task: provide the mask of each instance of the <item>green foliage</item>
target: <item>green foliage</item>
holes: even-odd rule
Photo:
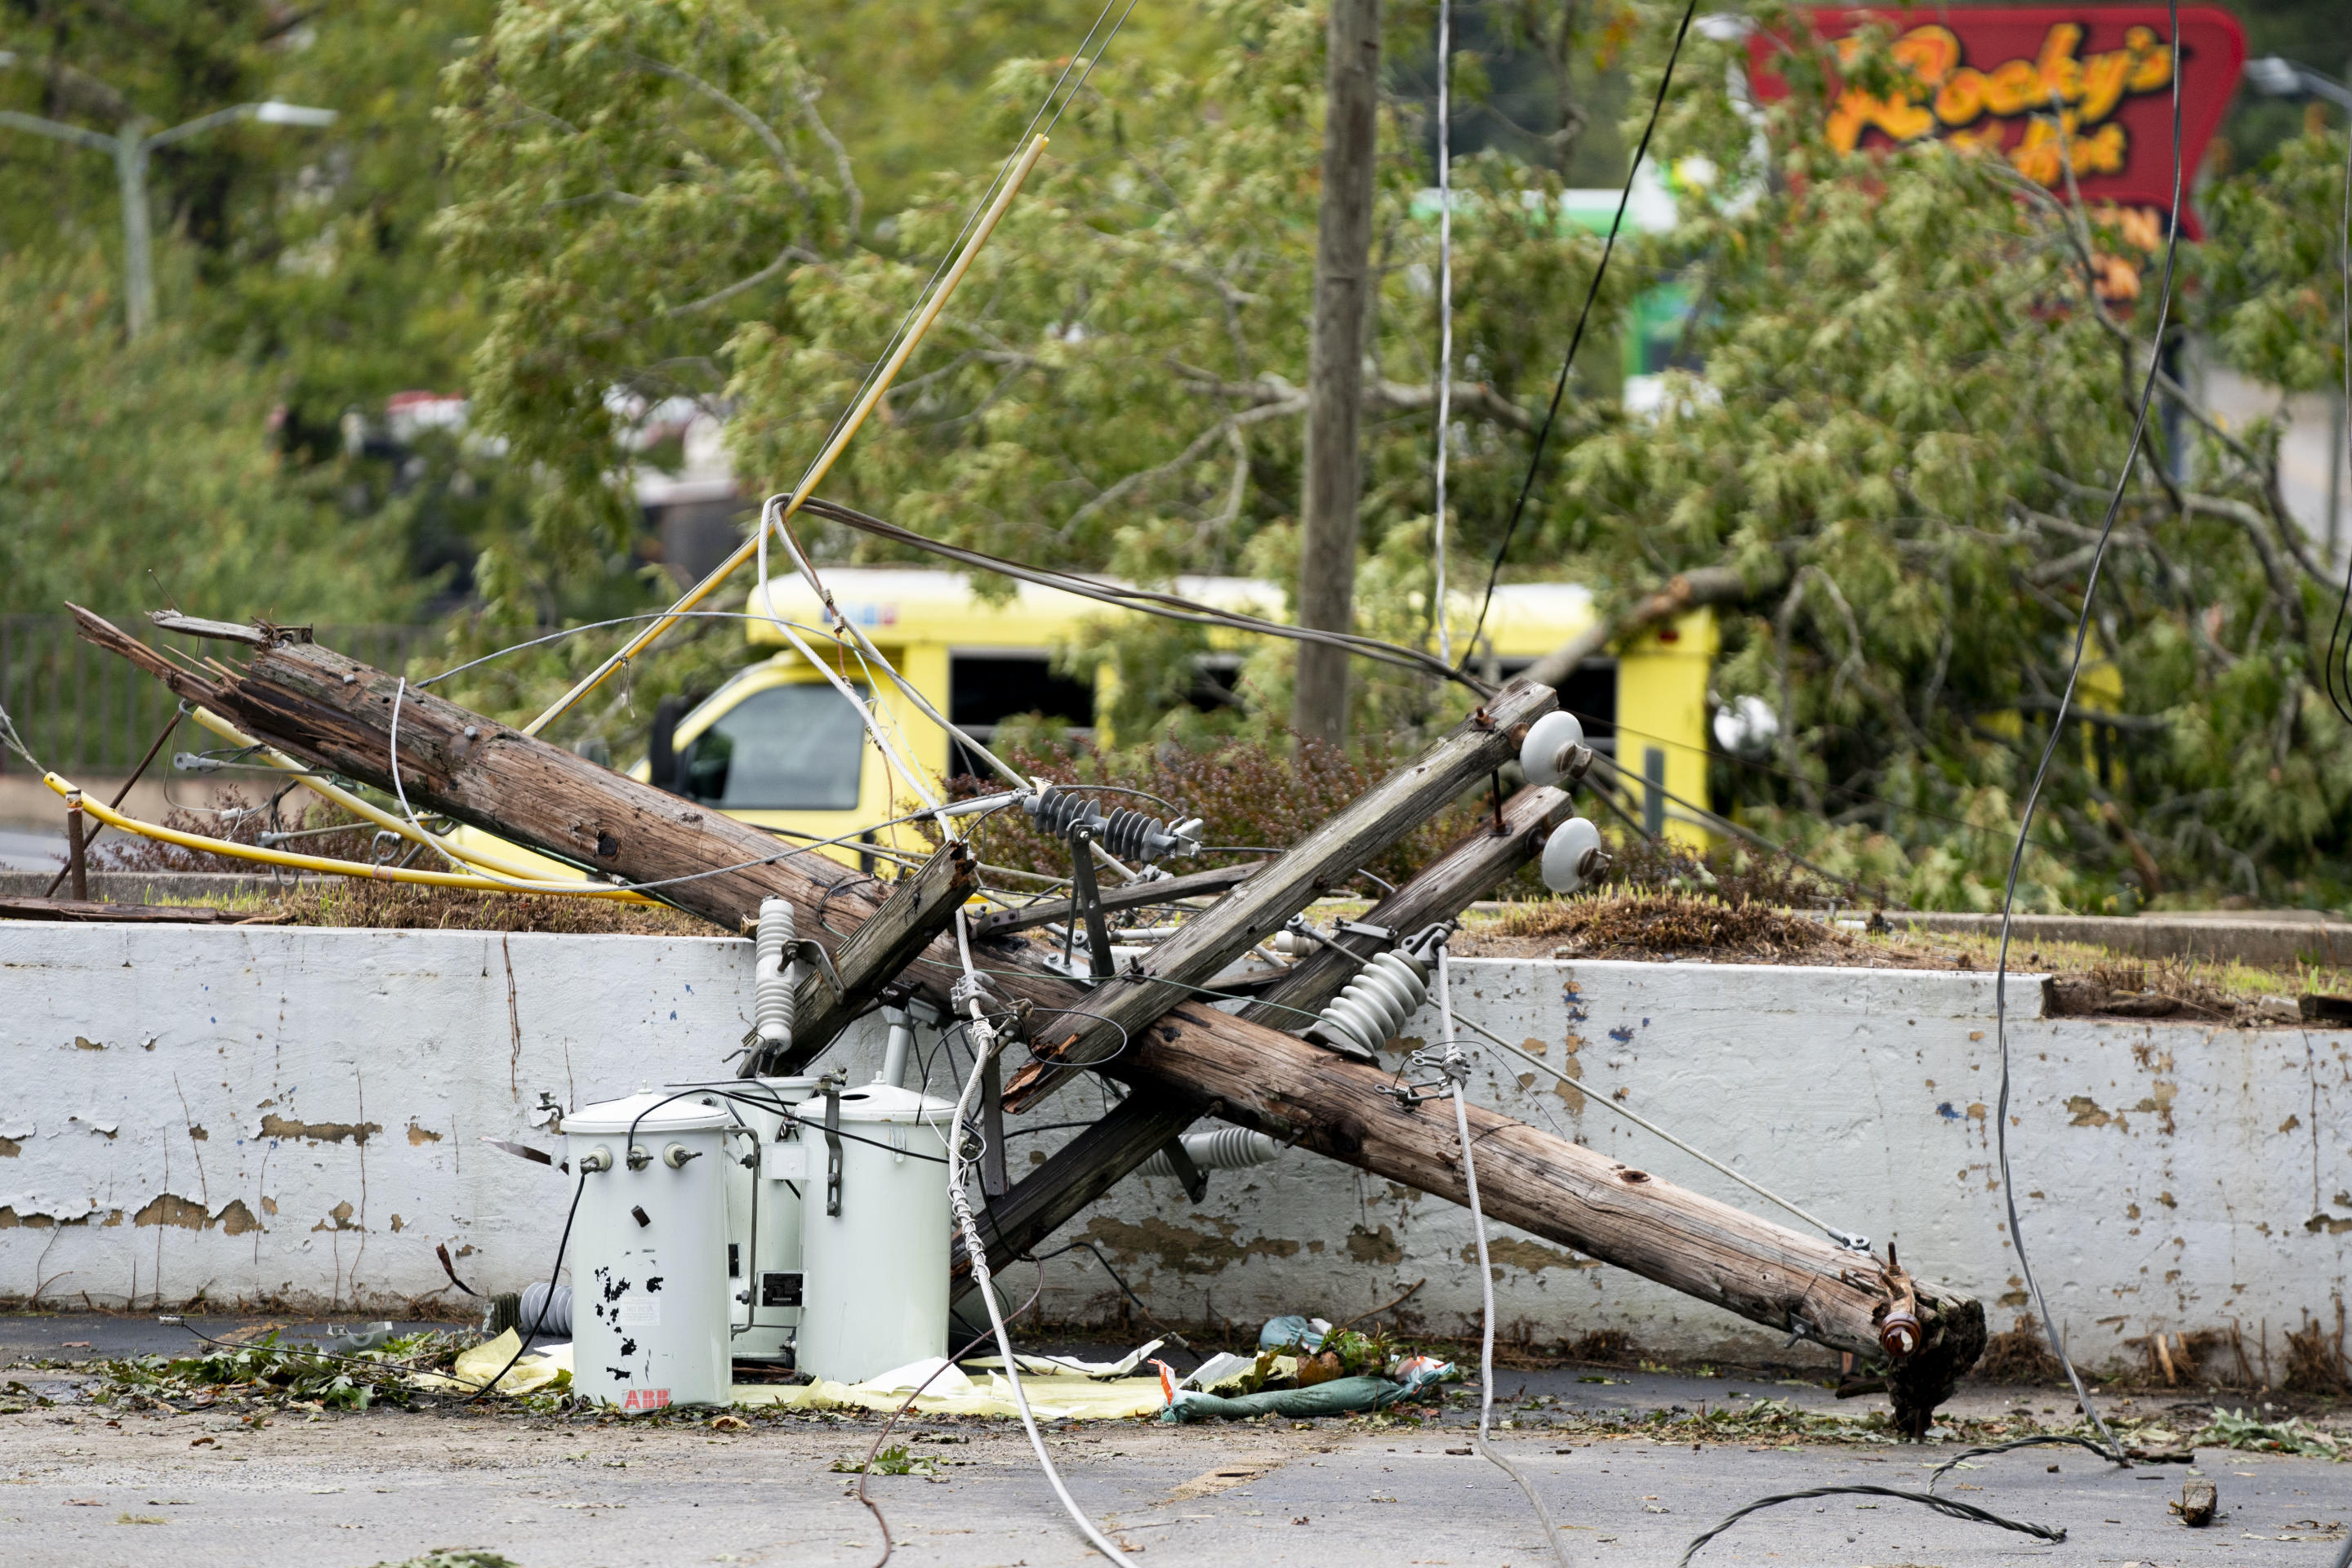
[[[2132,301],[2098,298],[2099,257],[2137,254],[1996,160],[1935,145],[1841,157],[1822,138],[1824,56],[1804,49],[1789,64],[1793,93],[1756,123],[1722,91],[1727,48],[1701,44],[1666,136],[1669,159],[1700,153],[1726,175],[1642,261],[1688,268],[1704,304],[1693,330],[1706,380],[1678,377],[1655,420],[1618,419],[1570,458],[1564,503],[1545,510],[1532,557],[1568,563],[1621,604],[1678,569],[1727,563],[1748,584],[1748,603],[1727,615],[1717,693],[1761,697],[1781,720],[1769,761],[1717,770],[1717,795],[1823,864],[1929,908],[1997,903],[2021,800],[2068,673],[2076,613],[2147,360],[2160,257],[2139,256],[2146,284]],[[2026,905],[2124,908],[2186,891],[2298,900],[2342,896],[2330,864],[2352,819],[2352,748],[2319,695],[2314,631],[2328,583],[2277,501],[2274,451],[2198,422],[2182,488],[2160,483],[2161,430],[2130,480],[2100,584],[2078,703],[2117,715],[2060,745],[2021,893]],[[2233,182],[2211,202],[2212,311],[2248,370],[2274,382],[2307,382],[2329,363],[2336,305],[2313,289],[2331,210],[2304,196],[2340,142],[2283,154],[2277,174]]]
[[[2190,1439],[2194,1445],[2328,1458],[2340,1462],[2352,1458],[2352,1444],[2296,1416],[2279,1421],[2264,1421],[2241,1409],[2224,1410],[2215,1408],[2208,1424]]]
[[[863,1458],[836,1459],[827,1468],[834,1472],[856,1474],[866,1473],[898,1476],[909,1475],[934,1477],[938,1474],[935,1461],[928,1456],[911,1456],[908,1445],[900,1444],[885,1447],[872,1457],[870,1464]]]
[[[830,492],[929,533],[1014,557],[1097,568],[1151,582],[1183,573],[1253,573],[1290,579],[1302,434],[1323,67],[1320,14],[1269,0],[1219,0],[1208,23],[1222,44],[1201,72],[1183,74],[1131,53],[1106,61],[1058,125],[1049,152],[914,365],[828,486]],[[1462,434],[1452,470],[1465,558],[1493,538],[1524,459],[1525,446],[1597,254],[1597,242],[1560,234],[1546,203],[1558,182],[1491,156],[1463,166],[1455,266]],[[1420,115],[1393,103],[1381,121],[1373,258],[1380,271],[1365,462],[1367,568],[1359,588],[1363,625],[1412,641],[1428,638],[1430,408],[1433,403],[1433,226],[1412,206],[1427,176]],[[731,344],[738,464],[776,489],[792,479],[866,374],[907,302],[951,248],[985,179],[945,176],[892,224],[897,254],[860,256],[795,277],[789,316],[747,326]],[[1147,678],[1121,687],[1123,734],[1171,711],[1174,659],[1120,643],[1121,676],[1148,666]],[[1403,731],[1454,710],[1438,693],[1366,679],[1368,722]],[[996,129],[1007,145],[1058,70],[1058,61],[1023,61],[1000,72]],[[1265,648],[1244,672],[1260,712],[1286,705],[1288,650]],[[868,552],[818,533],[820,548]]]
[[[263,376],[204,351],[190,330],[167,322],[135,345],[122,342],[111,294],[88,281],[101,269],[88,254],[73,264],[0,258],[0,533],[11,567],[0,587],[0,611],[56,613],[67,599],[119,617],[171,601],[212,616],[362,622],[400,618],[416,600],[396,547],[374,530],[340,516],[272,449],[268,428],[273,403]]]
[[[487,37],[449,71],[445,126],[459,196],[436,220],[452,265],[491,280],[492,317],[471,362],[475,420],[541,472],[528,566],[512,552],[495,554],[482,585],[488,600],[511,599],[525,572],[572,572],[630,542],[625,434],[650,402],[716,393],[708,357],[715,328],[771,302],[783,272],[840,247],[857,226],[859,196],[838,143],[815,112],[816,93],[789,36],[736,0],[681,5],[648,0],[568,0],[502,8]]]
[[[152,1355],[105,1362],[100,1403],[142,1408],[191,1399],[252,1402],[276,1407],[306,1404],[331,1409],[360,1411],[379,1401],[406,1405],[415,1391],[408,1373],[426,1365],[446,1365],[467,1342],[448,1333],[428,1331],[394,1339],[379,1351],[336,1355],[281,1342],[278,1331],[274,1329],[242,1343],[206,1344],[201,1352],[184,1357]]]

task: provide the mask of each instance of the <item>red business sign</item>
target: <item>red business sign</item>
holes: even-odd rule
[[[2027,176],[2055,190],[2066,187],[2068,164],[2085,205],[2167,209],[2172,193],[2170,20],[2165,6],[2135,5],[1923,10],[1819,9],[1806,14],[1822,37],[1842,41],[1867,21],[1879,20],[1896,30],[1892,52],[1911,81],[1885,98],[1848,88],[1834,100],[1825,129],[1832,143],[1844,151],[1937,139],[1999,153]],[[2201,5],[2179,11],[2182,189],[2186,192],[2236,89],[2245,55],[2243,30],[2230,13]],[[1759,35],[1750,45],[1755,90],[1766,100],[1785,97],[1786,85],[1770,68],[1782,41]],[[2193,214],[2183,213],[2186,232],[2198,234]]]

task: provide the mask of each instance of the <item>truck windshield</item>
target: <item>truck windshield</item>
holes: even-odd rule
[[[683,750],[681,774],[685,795],[726,809],[848,810],[857,805],[865,733],[858,713],[829,685],[812,683],[773,687],[753,693],[730,710]]]

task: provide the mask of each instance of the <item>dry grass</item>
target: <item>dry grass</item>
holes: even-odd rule
[[[708,936],[722,934],[713,924],[676,910],[613,900],[544,895],[495,893],[352,879],[341,885],[310,886],[270,900],[282,925],[417,930],[486,931],[567,934],[635,934]]]
[[[1505,910],[1496,927],[1500,935],[1523,939],[1554,939],[1554,956],[1639,956],[1703,951],[1724,956],[1773,961],[1842,952],[1852,944],[1849,938],[1820,921],[1754,902],[1700,893],[1641,891],[1597,894],[1568,900],[1515,905]]]

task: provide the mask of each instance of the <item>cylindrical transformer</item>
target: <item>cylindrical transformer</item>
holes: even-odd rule
[[[573,1298],[574,1389],[632,1414],[678,1405],[727,1404],[731,1380],[727,1252],[726,1174],[733,1117],[719,1107],[649,1090],[569,1113],[562,1121],[571,1163],[582,1184],[571,1245]]]
[[[819,1080],[812,1077],[761,1077],[671,1088],[700,1088],[709,1092],[694,1098],[738,1119],[742,1131],[729,1137],[726,1161],[728,1226],[726,1264],[733,1358],[789,1363],[802,1309],[802,1159],[795,1110],[818,1092]]]
[[[810,1100],[801,1107],[803,1298],[797,1352],[797,1367],[830,1382],[854,1383],[947,1351],[950,1215],[946,1194],[944,1127],[954,1110],[950,1102],[892,1086],[874,1084]]]

